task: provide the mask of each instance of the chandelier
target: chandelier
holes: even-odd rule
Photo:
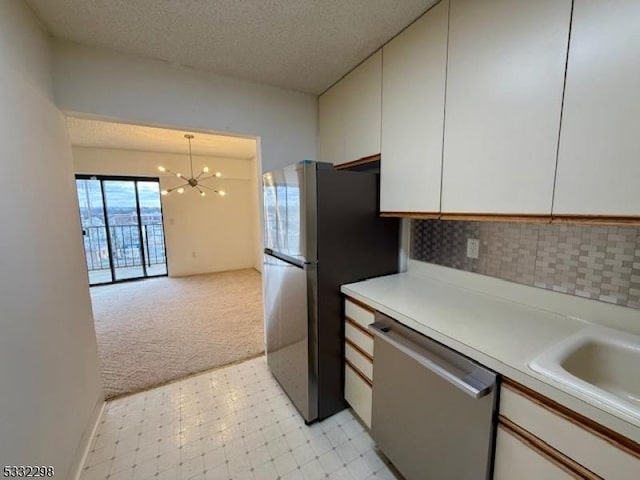
[[[188,140],[189,148],[190,170],[190,177],[187,177],[181,173],[175,173],[168,169],[162,166],[158,166],[158,171],[169,173],[184,181],[185,183],[169,189],[160,191],[162,195],[167,195],[174,191],[180,194],[184,193],[186,187],[190,187],[196,189],[202,197],[206,196],[206,192],[203,189],[211,190],[215,194],[222,196],[226,195],[225,191],[215,189],[201,182],[214,178],[218,178],[222,176],[221,172],[216,172],[208,176],[204,176],[209,172],[209,168],[205,166],[197,176],[194,175],[192,154],[191,145],[191,141],[195,136],[191,134],[185,134],[184,137]]]

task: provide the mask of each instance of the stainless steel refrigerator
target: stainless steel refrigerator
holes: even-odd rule
[[[373,173],[336,170],[331,164],[304,161],[286,168],[263,174],[265,242],[263,278],[265,302],[266,353],[269,369],[307,422],[325,418],[345,408],[344,393],[344,324],[339,285],[398,271],[399,221],[393,218],[381,218],[378,213],[379,197],[379,176]]]

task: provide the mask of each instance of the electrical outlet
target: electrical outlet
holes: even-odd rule
[[[467,241],[467,257],[473,259],[478,259],[479,257],[479,250],[480,246],[479,239],[475,239],[469,238]]]

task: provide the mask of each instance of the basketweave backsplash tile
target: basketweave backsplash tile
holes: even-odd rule
[[[505,223],[429,220],[412,220],[411,258],[417,260],[496,277],[515,282],[569,294],[640,309],[640,227]],[[466,258],[467,238],[480,239],[479,259]]]

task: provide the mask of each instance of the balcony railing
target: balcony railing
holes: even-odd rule
[[[144,260],[142,256],[142,251],[140,247],[140,226],[135,225],[117,225],[109,227],[109,234],[111,242],[112,259],[114,268],[121,268],[142,266],[143,260],[146,266],[166,264],[164,233],[162,224],[150,224],[142,225],[142,240],[144,244]],[[88,226],[83,228],[87,266],[89,271],[110,269],[109,250],[107,232],[107,226]]]

